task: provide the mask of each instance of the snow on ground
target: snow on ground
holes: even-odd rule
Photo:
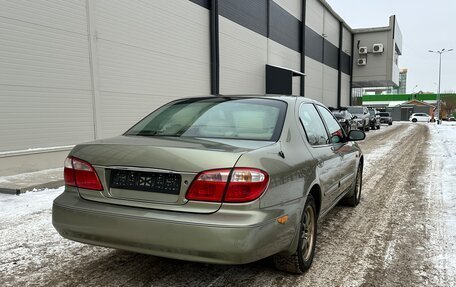
[[[52,208],[52,202],[59,194],[63,192],[64,188],[63,186],[56,189],[50,189],[34,190],[18,196],[0,194],[0,226],[3,226],[2,222],[11,220],[15,218],[19,218],[22,216],[33,213]]]
[[[4,176],[0,176],[0,186],[29,181],[29,180],[36,181],[37,181],[37,179],[43,178],[46,180],[58,180],[62,178],[63,172],[63,167],[60,168],[50,169],[48,169],[34,172],[24,173],[14,175]]]
[[[29,286],[33,285],[60,286],[138,285],[145,286],[206,286],[211,282],[218,286],[278,286],[456,286],[456,124],[446,123],[441,125],[429,124],[393,123],[395,125],[366,133],[368,138],[360,144],[364,152],[366,163],[362,203],[355,209],[336,207],[320,225],[316,257],[310,272],[300,277],[275,271],[265,261],[239,266],[206,265],[159,258],[86,245],[63,239],[53,228],[51,215],[52,201],[63,191],[63,187],[35,192],[28,192],[19,196],[0,194],[0,286]],[[424,135],[428,127],[431,137]],[[418,172],[409,171],[417,166]],[[420,165],[413,165],[414,158]],[[176,276],[175,270],[179,270],[180,276]]]
[[[434,125],[430,127],[431,137],[428,148],[430,157],[429,158],[428,177],[421,180],[427,183],[427,194],[434,204],[429,207],[434,211],[433,217],[429,218],[430,223],[433,227],[430,232],[431,246],[436,249],[436,255],[433,259],[436,265],[441,269],[451,271],[445,275],[456,280],[456,274],[456,123],[450,122],[443,122],[442,125]]]

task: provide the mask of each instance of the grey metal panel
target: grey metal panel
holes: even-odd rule
[[[341,71],[346,74],[350,75],[351,73],[351,57],[347,54],[345,52],[341,52]]]
[[[253,1],[237,0],[220,0],[219,3],[219,9],[220,15],[264,36],[267,36],[268,10],[268,0],[257,0]]]
[[[301,52],[301,22],[296,18],[280,6],[271,0],[270,7],[269,38],[285,46],[298,52]]]
[[[328,41],[324,40],[324,56],[323,60],[324,64],[335,69],[338,69],[338,62],[339,58],[338,57],[339,53],[339,49],[331,43]]]
[[[319,34],[309,27],[306,26],[306,31],[305,48],[306,56],[307,56],[319,62],[323,62],[323,48],[324,38],[319,35]]]
[[[234,22],[224,17],[219,17],[220,41],[220,94],[235,94],[240,93],[257,94],[261,94],[265,93],[265,67],[268,57],[268,39],[261,35]]]
[[[79,142],[93,139],[92,103],[85,1],[2,1],[0,12],[0,129],[0,152],[71,145]]]
[[[207,9],[211,8],[210,7],[210,1],[212,0],[188,0]]]
[[[210,93],[210,80],[209,10],[188,1],[168,1],[164,0],[146,1],[98,0],[96,4],[95,20],[98,33],[98,55],[100,84],[102,132],[103,137],[118,135],[145,115],[164,103],[185,96],[206,95]]]

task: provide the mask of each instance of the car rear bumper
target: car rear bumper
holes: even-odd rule
[[[90,201],[81,198],[78,193],[65,191],[62,195],[55,199],[52,212],[53,224],[56,229],[63,237],[79,242],[165,257],[183,260],[221,264],[242,264],[256,261],[287,249],[291,244],[295,234],[296,226],[295,220],[291,220],[286,224],[280,224],[269,215],[265,214],[254,217],[262,220],[245,223],[245,217],[227,211],[226,217],[218,212],[211,214],[198,214],[158,211],[140,208],[121,206]],[[206,223],[212,218],[214,219],[212,224]],[[299,218],[298,214],[289,218]]]

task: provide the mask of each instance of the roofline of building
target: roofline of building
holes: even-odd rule
[[[391,17],[394,17],[394,15],[390,15],[390,22],[388,26],[377,27],[369,28],[352,28],[331,6],[326,0],[319,0],[322,5],[331,12],[332,15],[344,25],[344,27],[354,34],[361,33],[380,32],[387,31],[391,31],[394,27],[394,20],[392,24],[391,22]]]

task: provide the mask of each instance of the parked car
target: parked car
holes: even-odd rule
[[[384,124],[392,125],[393,121],[393,120],[390,113],[388,112],[379,112],[380,119],[380,123],[386,123]]]
[[[361,106],[349,106],[350,107],[347,107],[348,112],[349,112],[354,116],[357,123],[359,129],[365,131],[369,131],[370,127],[370,115],[367,107]]]
[[[297,97],[234,97],[207,97],[182,99],[166,104],[146,117],[121,136],[77,145],[71,151],[64,164],[65,191],[54,200],[52,214],[53,225],[63,237],[80,242],[183,260],[224,264],[243,264],[272,256],[278,269],[301,274],[310,267],[314,256],[317,233],[317,222],[341,200],[353,207],[360,202],[364,156],[355,141],[365,139],[365,133],[356,129],[345,136],[337,121],[327,108],[313,100]]]
[[[428,114],[424,113],[415,113],[410,116],[409,121],[416,122],[429,122],[430,120],[430,116]]]
[[[448,119],[448,121],[456,121],[456,118],[452,116],[451,115]]]
[[[355,130],[359,128],[358,127],[357,123],[353,118],[355,117],[349,112],[348,112],[346,108],[343,108],[339,109],[335,109],[331,110],[334,115],[340,124],[344,129],[347,135],[351,130]]]
[[[370,119],[370,128],[374,130],[377,128],[378,129],[380,129],[381,124],[380,121],[380,116],[375,108],[369,108],[368,111],[369,111]]]

